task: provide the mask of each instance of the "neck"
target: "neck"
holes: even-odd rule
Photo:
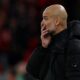
[[[61,32],[66,29],[68,28],[66,27],[61,27],[57,26],[59,27],[57,28],[55,33],[52,34],[55,35]]]

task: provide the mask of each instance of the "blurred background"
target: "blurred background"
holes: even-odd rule
[[[28,75],[26,70],[25,69],[25,68],[27,65],[29,59],[35,47],[39,44],[40,38],[40,23],[42,19],[42,13],[45,8],[50,5],[53,4],[58,3],[56,4],[61,4],[65,7],[67,11],[69,16],[68,17],[68,22],[72,20],[80,19],[80,0],[48,0],[0,0],[0,80],[34,80],[29,76],[31,75]],[[26,78],[25,76],[26,73]]]

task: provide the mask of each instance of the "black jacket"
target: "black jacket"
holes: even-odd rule
[[[52,41],[48,47],[47,49],[46,47],[46,49],[41,46],[37,47],[34,51],[28,64],[27,69],[28,73],[32,75],[36,78],[39,78],[41,80],[80,80],[80,22],[78,21],[72,21],[70,24],[69,22],[68,29],[65,30],[58,34],[52,38]]]

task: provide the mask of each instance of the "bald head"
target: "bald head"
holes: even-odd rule
[[[53,16],[58,16],[64,20],[67,20],[67,13],[65,9],[62,5],[58,4],[53,4],[55,5],[51,5],[46,8],[43,13],[44,16],[45,13],[50,15],[52,16],[55,15]]]

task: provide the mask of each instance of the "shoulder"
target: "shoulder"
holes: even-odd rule
[[[80,37],[80,21],[79,20],[75,20],[68,23],[68,30],[71,32],[69,33],[73,33],[71,34],[76,37]]]
[[[69,36],[68,46],[68,50],[70,54],[76,54],[80,53],[80,21],[76,20],[72,21],[68,24],[68,29],[70,33]]]

